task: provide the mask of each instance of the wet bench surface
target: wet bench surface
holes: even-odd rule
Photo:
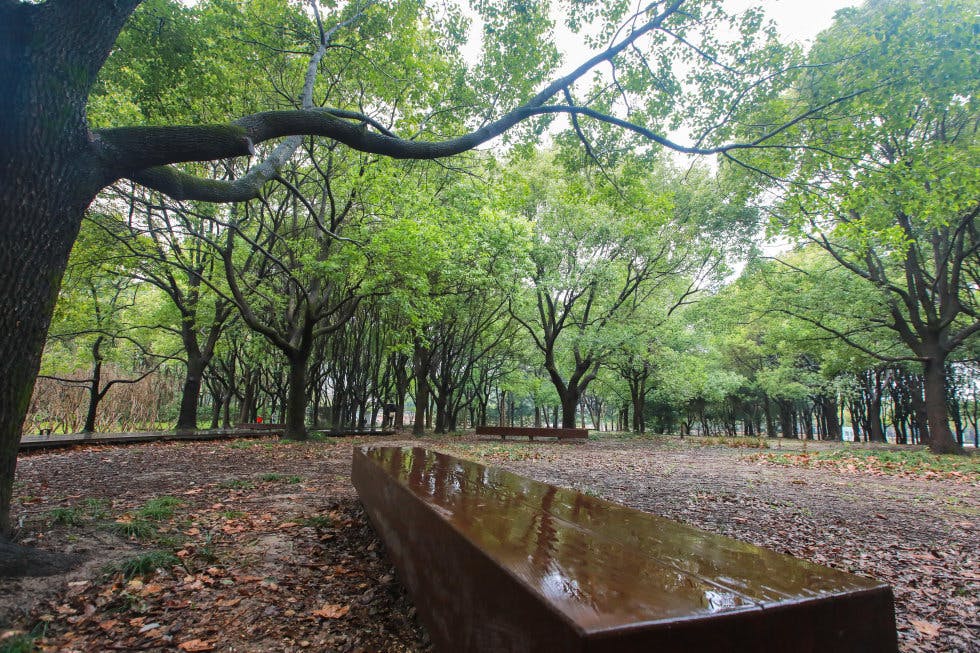
[[[354,449],[353,480],[368,513],[410,593],[436,647],[439,651],[835,651],[897,651],[891,588],[876,581],[827,568],[569,490],[527,479],[508,472],[419,448],[367,447]]]

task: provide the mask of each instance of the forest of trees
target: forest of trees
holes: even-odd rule
[[[484,423],[573,426],[643,432],[870,440],[928,444],[938,453],[976,443],[980,378],[980,121],[978,0],[876,0],[842,11],[808,51],[782,42],[757,10],[729,18],[717,2],[573,3],[555,13],[549,3],[477,2],[472,10],[397,0],[314,9],[309,3],[149,0],[110,11],[97,1],[84,11],[67,0],[35,4],[0,1],[1,63],[45,54],[14,34],[55,20],[105,19],[103,41],[80,34],[50,47],[64,59],[78,45],[100,50],[68,84],[66,110],[12,73],[0,79],[0,112],[55,112],[36,144],[20,143],[30,118],[11,119],[0,132],[8,184],[0,188],[5,292],[22,298],[3,320],[3,484],[12,479],[15,432],[217,428],[262,419],[285,424],[286,437],[303,440],[311,430],[399,427],[449,432]],[[562,77],[553,23],[557,15],[598,54]],[[482,56],[473,62],[462,50],[475,15],[482,27]],[[668,139],[684,124],[693,146]],[[63,149],[78,137],[94,154]],[[503,133],[499,148],[473,149]]]

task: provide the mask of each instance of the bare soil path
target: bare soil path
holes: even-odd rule
[[[921,479],[844,469],[785,467],[752,457],[754,451],[676,438],[604,438],[586,443],[505,443],[466,436],[403,440],[369,437],[294,444],[262,441],[156,443],[123,447],[91,447],[23,456],[19,464],[14,518],[22,521],[18,539],[32,545],[80,554],[87,562],[70,573],[44,578],[0,579],[0,638],[34,631],[37,645],[49,651],[428,651],[426,635],[362,513],[349,480],[351,446],[360,444],[417,443],[504,467],[536,479],[563,485],[797,556],[889,582],[895,589],[901,650],[980,652],[980,567],[978,563],[980,484],[975,477]],[[128,561],[130,577],[119,568]]]

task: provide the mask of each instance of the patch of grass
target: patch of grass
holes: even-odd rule
[[[253,441],[243,440],[238,440],[230,443],[229,447],[233,449],[249,449],[258,444]]]
[[[631,431],[609,431],[601,432],[590,430],[589,437],[590,440],[606,439],[629,440],[646,439],[651,437],[651,434],[647,433],[639,433]]]
[[[446,448],[458,453],[462,456],[474,459],[490,461],[519,461],[553,459],[552,455],[547,455],[548,449],[538,446],[538,443],[505,442],[495,443],[479,442],[477,443],[459,443],[447,444]]]
[[[154,550],[136,556],[125,561],[116,566],[114,570],[121,572],[127,579],[152,573],[159,569],[167,569],[175,565],[180,564],[180,559],[170,551],[160,550]]]
[[[225,510],[218,513],[220,517],[226,520],[230,520],[239,519],[246,516],[246,513],[241,511],[235,510]]]
[[[178,498],[170,496],[161,496],[149,500],[143,507],[136,511],[136,515],[138,519],[158,521],[173,518],[177,508],[183,506],[186,502]]]
[[[130,539],[144,540],[154,538],[157,533],[156,527],[148,521],[141,519],[136,519],[125,521],[118,521],[111,524],[110,529],[118,535]]]
[[[318,529],[325,529],[331,527],[333,523],[330,517],[322,515],[313,515],[315,516],[306,517],[299,520],[299,523],[305,526],[312,527]]]
[[[254,487],[254,482],[244,479],[229,479],[219,483],[219,487],[226,489],[250,489]]]
[[[274,472],[263,473],[259,478],[263,482],[279,482],[283,481],[290,484],[296,484],[302,482],[302,477],[297,475],[286,475]]]
[[[72,526],[76,526],[83,523],[83,515],[82,511],[74,507],[58,507],[49,511],[47,515],[53,524],[57,525]]]
[[[766,438],[757,437],[729,436],[712,436],[710,437],[692,437],[688,438],[689,441],[700,446],[723,446],[731,448],[745,448],[768,449],[769,443]]]
[[[25,633],[17,633],[0,640],[0,653],[32,653],[38,649],[35,643],[36,635]]]
[[[757,454],[749,458],[774,464],[807,467],[820,467],[836,469],[840,471],[892,475],[904,475],[931,478],[974,481],[980,480],[980,456],[936,455],[921,449],[860,449],[849,446],[839,449],[801,453],[779,453]]]
[[[94,519],[99,520],[108,518],[109,514],[109,502],[103,499],[93,498],[89,498],[84,501],[84,510]]]
[[[338,440],[337,438],[326,435],[322,433],[311,433],[308,439],[312,442],[327,444],[335,444]]]

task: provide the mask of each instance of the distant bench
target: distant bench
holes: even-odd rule
[[[515,436],[527,436],[531,441],[536,437],[555,437],[559,439],[588,439],[588,429],[580,428],[556,428],[522,427],[475,426],[476,435],[484,435],[499,436],[504,440],[508,435]]]
[[[243,429],[265,431],[284,430],[286,425],[279,423],[270,423],[264,422],[258,423],[252,422],[254,423],[242,423],[238,424],[238,428]]]
[[[596,498],[420,448],[354,448],[352,478],[364,507],[413,599],[437,651],[498,652],[700,652],[705,651],[839,653],[894,653],[897,649],[892,592],[887,585],[777,553]]]

